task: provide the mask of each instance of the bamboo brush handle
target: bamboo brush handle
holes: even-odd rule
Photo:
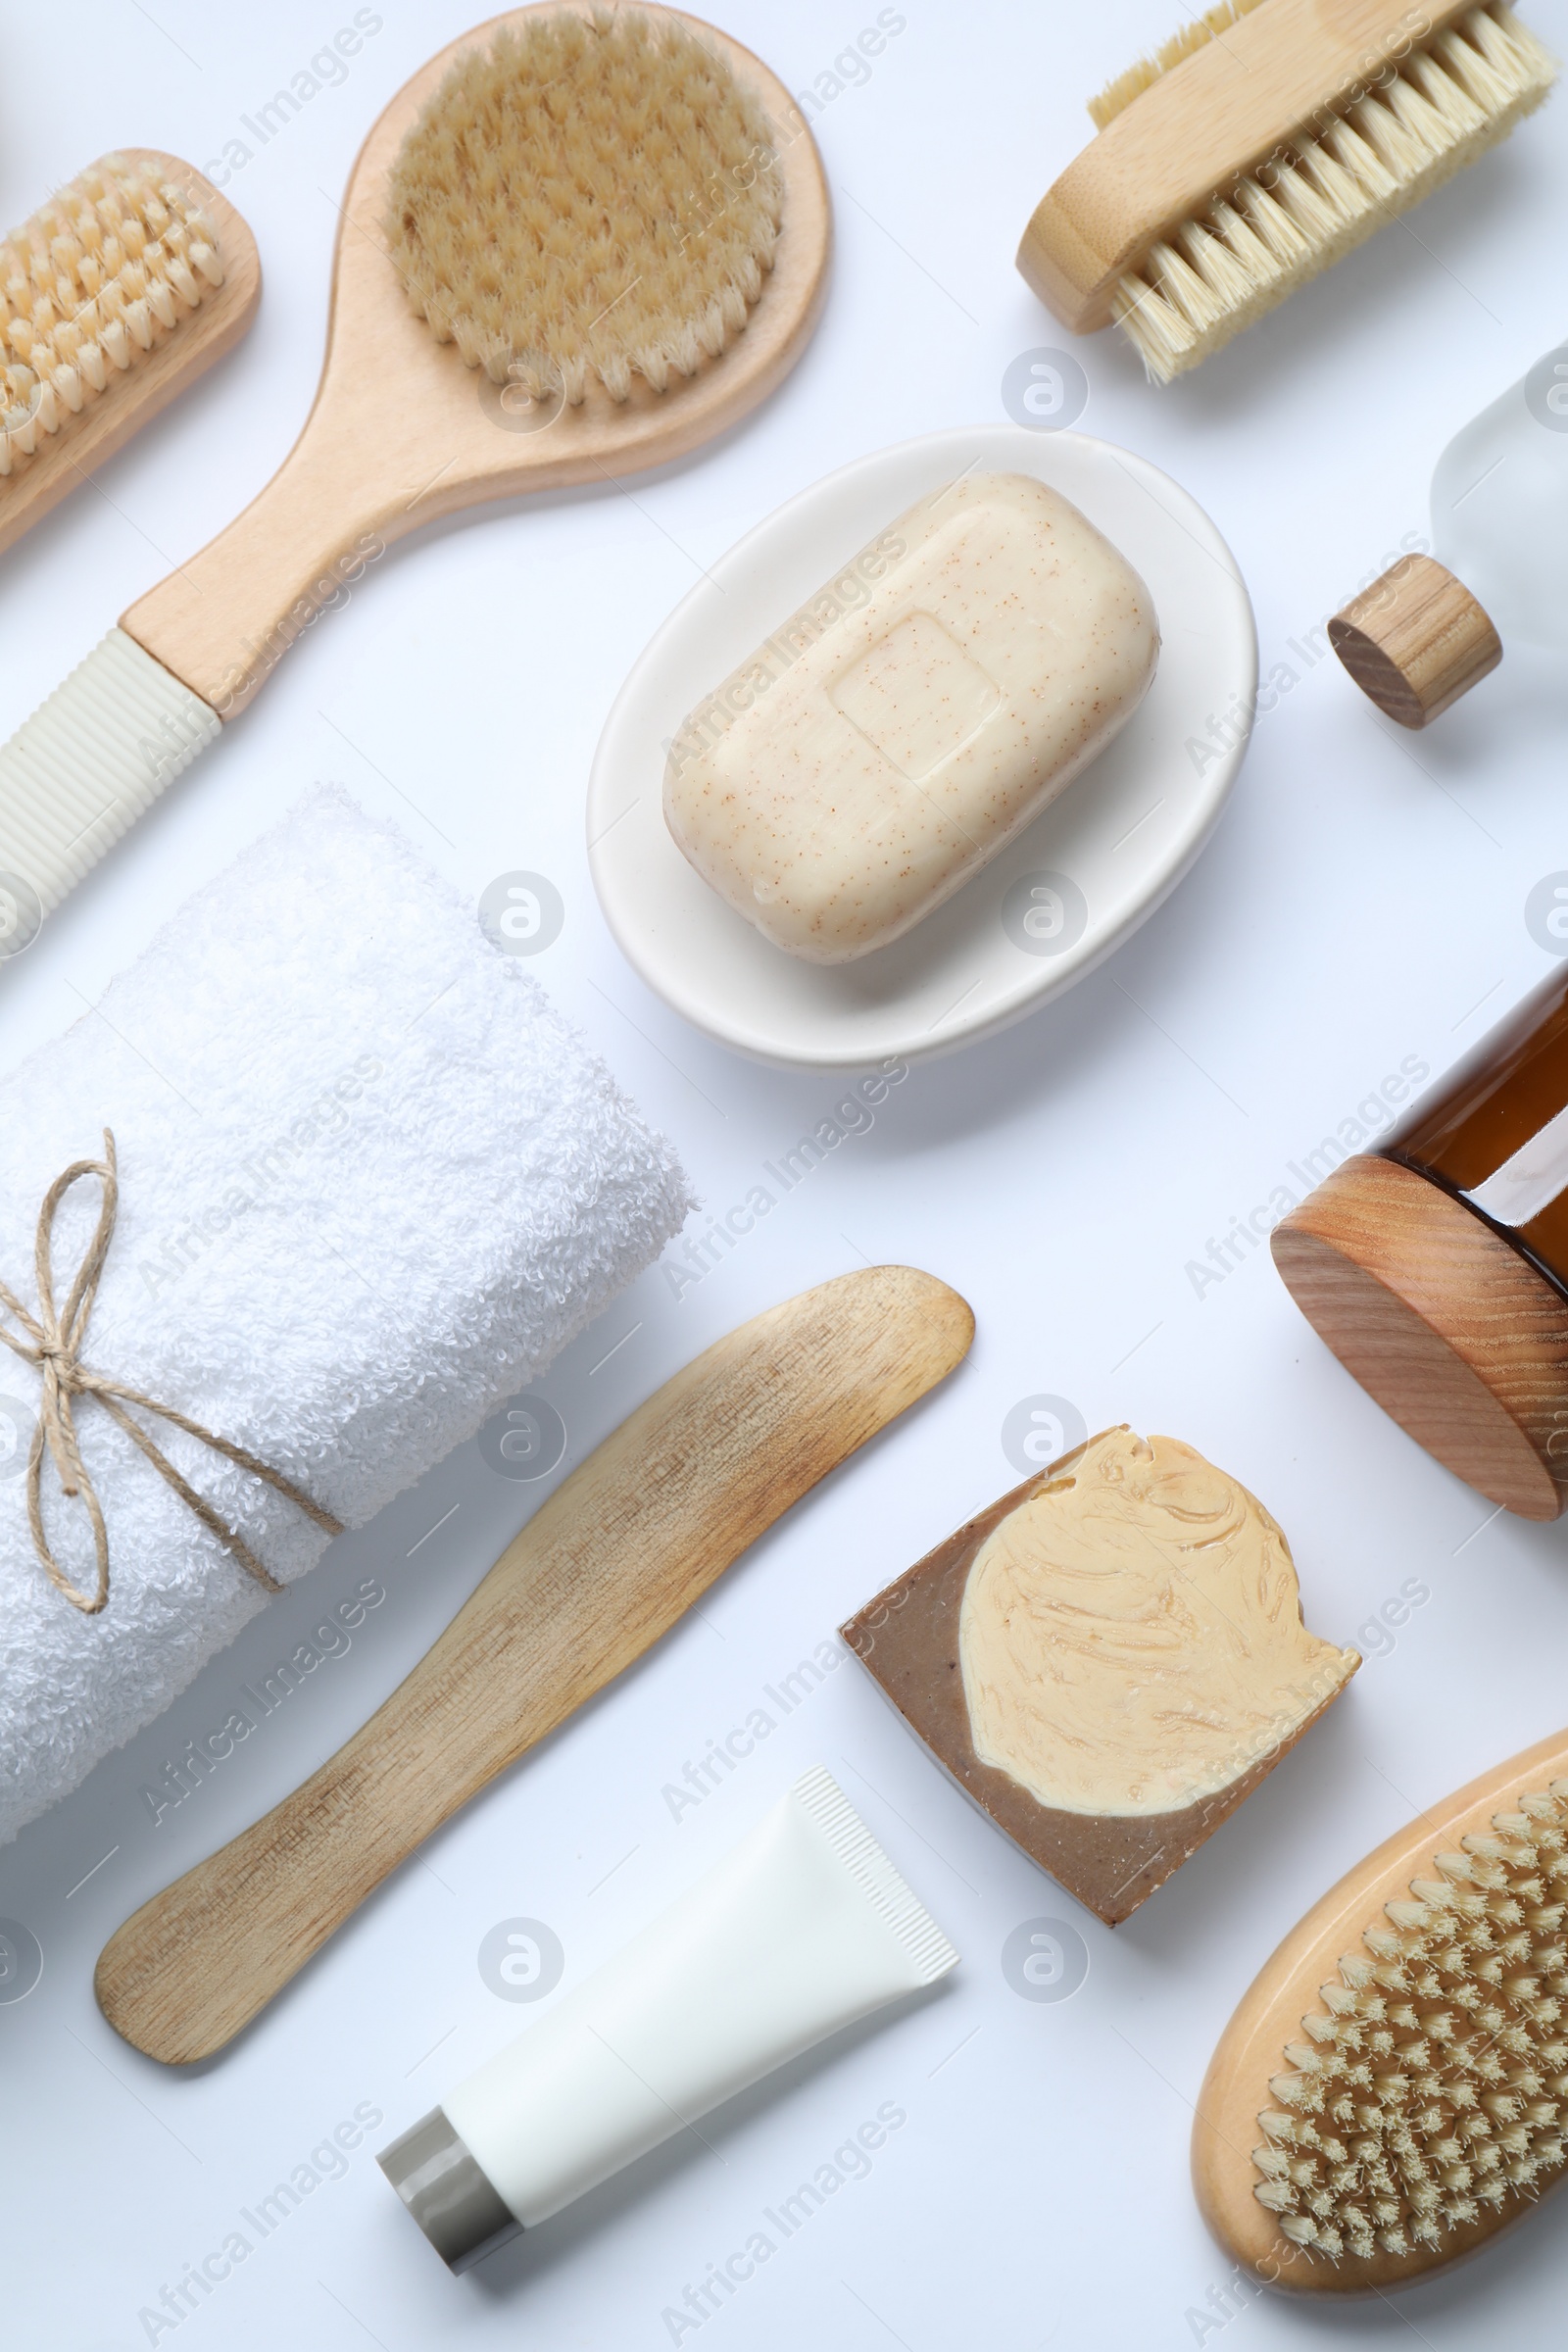
[[[969,1348],[974,1321],[965,1301],[936,1279],[909,1268],[883,1267],[841,1277],[759,1316],[709,1348],[629,1417],[540,1508],[415,1671],[344,1747],[269,1815],[143,1906],[105,1945],[94,1980],[101,2010],[118,2032],[147,2054],[172,2065],[210,2056],[249,2023],[386,1876],[475,1793],[655,1643],[741,1552],[815,1483],[952,1370]]]
[[[248,507],[208,545],[125,611],[119,625],[224,720],[243,710],[281,657],[333,600],[342,596],[394,539],[427,517],[399,511],[367,475],[364,442],[356,450],[351,417],[318,410],[284,464]]]
[[[1157,79],[1118,114],[1051,187],[1027,225],[1017,259],[1021,273],[1061,321],[1078,333],[1109,323],[1114,284],[1186,220],[1200,218],[1242,177],[1300,141],[1315,139],[1409,52],[1472,11],[1477,0],[1443,0],[1414,12],[1400,0],[1266,0]]]

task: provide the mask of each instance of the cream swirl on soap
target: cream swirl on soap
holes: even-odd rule
[[[1003,1520],[979,1550],[967,1577],[959,1619],[960,1662],[972,1741],[980,1761],[1009,1775],[1046,1806],[1099,1816],[1143,1815],[1184,1808],[1223,1789],[1296,1735],[1354,1671],[1359,1658],[1308,1634],[1302,1623],[1296,1571],[1283,1532],[1250,1494],[1185,1444],[1117,1429],[1092,1441],[1061,1474]]]

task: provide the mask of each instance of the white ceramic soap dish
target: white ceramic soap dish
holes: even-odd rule
[[[596,753],[588,795],[588,849],[595,887],[616,942],[644,981],[698,1029],[723,1045],[775,1065],[850,1069],[894,1056],[927,1058],[1000,1030],[1079,981],[1148,919],[1194,862],[1216,821],[1244,757],[1256,684],[1256,639],[1248,593],[1232,555],[1205,513],[1164,473],[1131,453],[1087,436],[993,425],[937,432],[862,458],[796,495],[718,560],[650,641],[614,703]],[[1071,500],[1142,574],[1153,597],[1162,638],[1157,675],[1145,701],[1102,756],[965,887],[901,939],[850,964],[808,964],[776,949],[701,880],[668,836],[661,808],[666,748],[683,718],[764,636],[909,505],[973,466],[1032,474]]]

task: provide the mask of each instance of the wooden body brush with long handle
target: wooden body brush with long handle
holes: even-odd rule
[[[1048,191],[1027,225],[1017,258],[1019,270],[1064,325],[1083,333],[1115,321],[1137,348],[1152,380],[1165,381],[1201,362],[1252,320],[1494,144],[1548,93],[1557,67],[1501,0],[1436,0],[1417,11],[1400,0],[1226,0],[1112,84],[1089,108],[1101,133]]]
[[[831,216],[818,154],[786,90],[753,56],[718,30],[656,6],[602,12],[552,1],[499,18],[436,56],[389,104],[359,154],[341,210],[324,369],[308,422],[281,469],[231,526],[125,612],[121,623],[0,751],[0,873],[17,876],[46,914],[256,692],[284,651],[374,551],[428,522],[477,502],[616,477],[674,460],[740,419],[778,383],[806,347],[825,290]]]
[[[79,173],[0,244],[0,552],[8,548],[241,338],[253,321],[261,294],[261,265],[250,229],[235,209],[190,165],[159,150],[118,150]]]
[[[974,1319],[962,1298],[929,1274],[883,1266],[840,1277],[761,1314],[711,1346],[644,1403],[547,1499],[426,1656],[358,1734],[281,1805],[142,1907],[110,1940],[97,1963],[96,1989],[105,2017],[134,2046],[171,2065],[208,2057],[247,2025],[375,1887],[461,1806],[655,1643],[741,1552],[812,1486],[954,1369],[969,1348]]]
[[[1240,2267],[1288,2291],[1337,2296],[1384,2292],[1455,2261],[1524,2216],[1564,2174],[1568,2139],[1568,1733],[1558,1733],[1460,1789],[1385,1842],[1333,1887],[1280,1945],[1245,1996],[1214,2053],[1199,2099],[1193,2144],[1194,2185],[1207,2225]]]

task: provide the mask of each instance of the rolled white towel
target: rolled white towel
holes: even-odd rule
[[[100,1158],[107,1127],[119,1148],[120,1212],[81,1359],[245,1447],[351,1527],[362,1525],[545,1369],[558,1350],[658,1255],[693,1204],[681,1166],[515,960],[494,951],[467,905],[403,840],[336,790],[318,790],[187,904],[91,1012],[0,1084],[0,1278],[34,1308],[33,1237],[42,1196],[71,1161]],[[162,1710],[261,1607],[266,1594],[90,1397],[75,1406],[81,1451],[107,1519],[112,1562],[108,1607],[84,1615],[49,1583],[28,1534],[24,1470],[41,1388],[37,1370],[0,1349],[0,1448],[12,1423],[21,1441],[0,1466],[0,1842],[6,1841]],[[138,1415],[175,1466],[283,1584],[315,1565],[328,1539],[275,1491],[189,1437]],[[41,1485],[51,1547],[79,1587],[95,1583],[90,1530],[80,1505],[64,1500],[47,1456]],[[53,1229],[57,1302],[62,1303],[98,1217],[100,1186],[83,1179],[63,1201]]]

